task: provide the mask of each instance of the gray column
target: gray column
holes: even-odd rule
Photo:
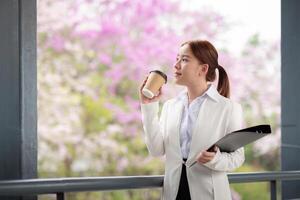
[[[36,54],[36,0],[1,0],[0,3],[0,180],[12,179],[37,178],[37,89]],[[21,198],[4,197],[0,197],[0,199],[19,199]],[[36,199],[29,197],[28,199]]]
[[[282,136],[281,159],[281,166],[282,170],[300,170],[300,88],[300,25],[300,1],[296,0],[282,0],[281,3],[282,19],[281,24],[281,48],[282,70],[282,93],[281,97],[282,101],[281,105],[282,119]],[[300,198],[300,180],[298,181],[284,181],[282,184],[282,199],[289,199]]]

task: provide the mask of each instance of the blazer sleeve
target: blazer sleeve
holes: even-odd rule
[[[214,158],[210,161],[204,164],[206,166],[212,169],[212,170],[229,172],[234,170],[242,165],[245,160],[244,149],[243,147],[242,147],[231,153],[221,152],[218,150]],[[242,128],[243,120],[243,114],[241,105],[233,102],[232,110],[230,118],[227,129],[227,133],[229,133]]]
[[[160,117],[158,117],[159,108],[159,104],[158,101],[156,102],[145,104],[141,104],[142,119],[144,134],[144,139],[149,152],[152,156],[161,156],[165,154],[164,140],[165,126],[167,107],[167,103],[168,102],[164,103],[161,113]]]

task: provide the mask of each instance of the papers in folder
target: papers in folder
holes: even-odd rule
[[[228,134],[215,143],[216,146],[218,146],[221,152],[227,152],[229,153],[234,151],[239,148],[244,146],[257,140],[271,133],[271,129],[270,125],[257,125],[259,126],[255,126],[239,130],[233,132]]]

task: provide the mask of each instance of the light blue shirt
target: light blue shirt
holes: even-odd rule
[[[180,128],[180,144],[182,156],[183,158],[187,158],[189,154],[191,141],[192,139],[192,132],[195,122],[197,119],[200,108],[204,100],[209,96],[213,98],[213,95],[211,95],[214,91],[215,89],[213,85],[209,84],[208,86],[209,88],[200,96],[195,99],[188,106],[188,98],[187,91],[184,91],[179,94],[177,98],[183,103],[184,107],[182,114]]]

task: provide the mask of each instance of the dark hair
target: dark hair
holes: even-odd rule
[[[217,89],[220,94],[225,97],[229,98],[230,94],[230,85],[229,81],[228,76],[224,68],[218,64],[218,55],[217,51],[213,45],[209,42],[205,40],[192,40],[190,41],[185,42],[180,46],[188,45],[192,51],[192,52],[197,59],[201,64],[208,64],[209,66],[208,71],[206,77],[206,81],[208,81],[213,82],[216,78],[216,74],[215,69],[219,69],[219,79]]]

